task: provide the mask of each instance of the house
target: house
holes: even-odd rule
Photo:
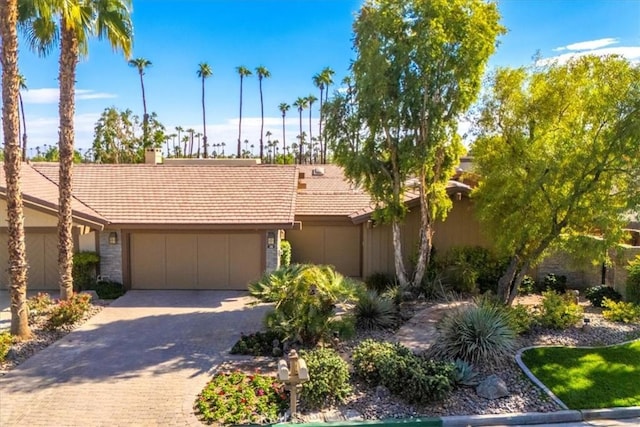
[[[279,266],[279,241],[284,238],[291,242],[294,261],[330,264],[346,276],[365,277],[376,272],[393,272],[393,262],[390,227],[372,221],[373,207],[369,196],[346,180],[341,169],[334,165],[259,165],[248,160],[218,161],[211,159],[165,161],[160,165],[152,155],[147,164],[79,164],[74,167],[73,184],[73,224],[75,249],[79,251],[97,251],[101,258],[99,273],[102,277],[122,283],[129,289],[246,289],[247,283]],[[57,260],[57,234],[58,163],[23,164],[22,172],[29,285],[30,289],[56,289],[58,285]],[[443,250],[455,245],[486,244],[473,215],[468,185],[451,180],[448,190],[454,206],[447,221],[436,225],[435,248]],[[405,221],[405,254],[408,259],[416,243],[419,214],[416,196],[408,196],[407,201],[410,211]],[[0,242],[6,241],[6,227],[0,227]],[[7,265],[7,254],[2,250],[0,264]],[[0,187],[0,203],[4,203],[5,189]],[[2,206],[0,215],[6,216],[6,207]]]

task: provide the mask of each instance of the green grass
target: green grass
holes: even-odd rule
[[[544,384],[571,409],[593,409],[613,407],[640,406],[640,340],[622,345],[589,349],[579,348],[551,347],[531,349],[523,353],[522,360],[538,379]]]

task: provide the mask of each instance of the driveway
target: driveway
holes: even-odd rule
[[[251,332],[260,328],[265,306],[248,307],[246,293],[229,291],[129,291],[79,328],[23,363],[0,379],[0,426],[200,426],[192,410],[195,398],[217,367],[228,355],[228,351],[242,332]]]

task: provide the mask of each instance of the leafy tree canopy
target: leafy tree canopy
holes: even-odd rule
[[[477,124],[478,136],[473,146],[474,160],[482,180],[474,194],[481,219],[494,238],[498,249],[512,257],[511,265],[500,281],[499,292],[505,302],[511,302],[527,269],[541,260],[549,250],[562,246],[574,252],[602,257],[607,247],[620,241],[625,213],[640,206],[640,68],[619,57],[604,57],[586,56],[566,63],[531,69],[500,69],[491,77],[491,86],[483,100]],[[584,237],[594,235],[602,237],[598,239]]]

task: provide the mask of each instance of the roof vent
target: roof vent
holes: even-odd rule
[[[312,169],[312,176],[324,176],[325,174],[325,169],[322,167],[317,167]]]

